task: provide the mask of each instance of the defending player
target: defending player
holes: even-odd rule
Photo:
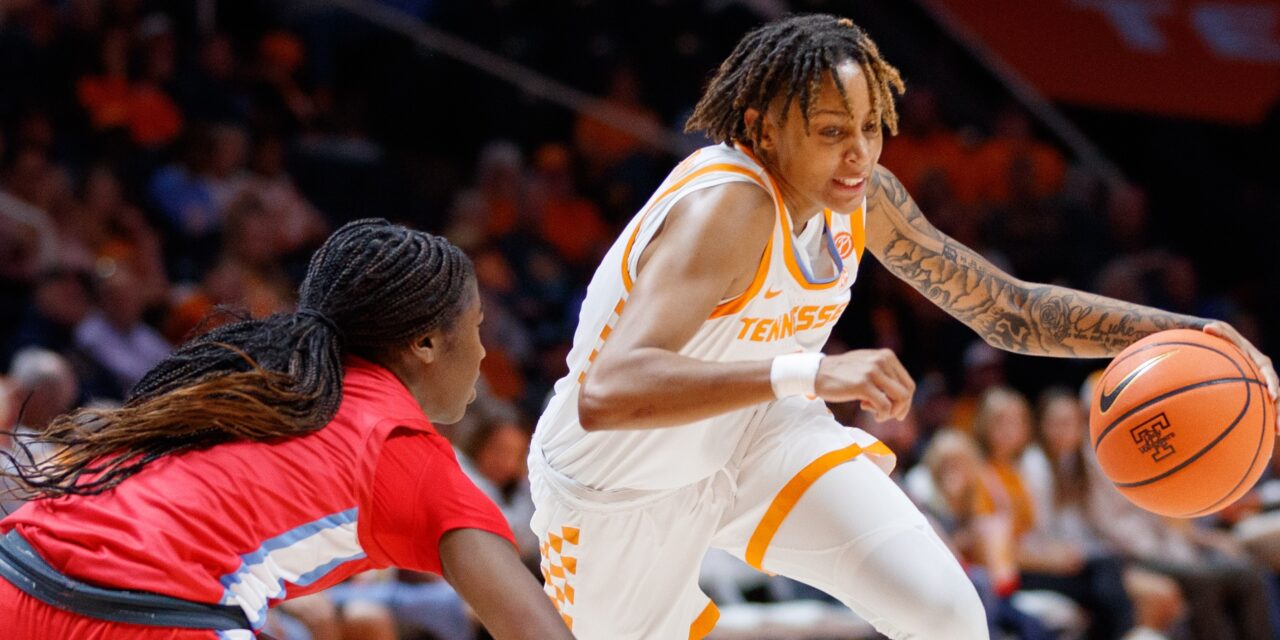
[[[998,347],[1022,353],[1070,357],[1108,357],[1148,333],[1175,327],[1205,328],[1233,339],[1262,365],[1274,398],[1277,381],[1268,361],[1228,326],[1067,289],[1018,281],[930,226],[893,174],[878,165],[883,129],[896,130],[895,94],[903,83],[866,34],[845,18],[809,14],[769,24],[745,36],[712,79],[686,128],[706,133],[717,144],[698,151],[678,165],[605,256],[588,289],[566,375],[538,424],[530,459],[537,511],[531,524],[542,539],[547,590],[579,639],[703,638],[715,623],[716,609],[696,587],[701,558],[709,546],[725,549],[758,568],[804,581],[838,598],[890,637],[969,640],[988,637],[981,604],[955,559],[883,470],[893,464],[892,453],[866,433],[837,424],[822,401],[860,401],[880,419],[906,413],[915,385],[892,352],[867,349],[822,357],[820,350],[845,306],[859,265],[868,249],[891,271]]]
[[[19,477],[40,496],[0,523],[0,628],[5,638],[249,639],[262,626],[268,607],[288,598],[318,591],[366,569],[394,566],[443,574],[497,638],[571,638],[570,634],[518,558],[502,513],[461,473],[450,445],[431,426],[458,420],[473,396],[483,350],[478,331],[482,316],[471,263],[459,249],[438,237],[377,220],[362,220],[341,227],[314,255],[300,293],[300,312],[224,326],[183,346],[147,374],[124,407],[57,419],[42,440],[63,449],[45,465],[20,460]]]

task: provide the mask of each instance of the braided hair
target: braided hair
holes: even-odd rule
[[[6,453],[15,469],[9,473],[30,497],[97,494],[107,490],[159,458],[235,440],[267,441],[304,435],[324,427],[336,413],[342,397],[343,355],[348,352],[377,361],[405,345],[410,339],[436,329],[449,330],[470,300],[473,266],[461,250],[442,238],[373,218],[348,223],[333,234],[313,255],[299,293],[299,312],[224,325],[179,347],[138,381],[123,408],[89,409],[58,418],[34,441],[55,447],[59,453],[38,462],[28,449],[31,437],[15,438],[22,460]]]
[[[703,132],[716,143],[740,142],[754,148],[761,135],[764,118],[758,118],[749,130],[743,117],[749,108],[765,112],[773,98],[784,97],[782,116],[783,121],[796,100],[807,130],[811,110],[815,107],[825,74],[831,75],[851,116],[853,111],[843,86],[835,75],[838,66],[849,60],[857,62],[867,76],[874,112],[889,131],[896,136],[898,119],[893,96],[903,93],[904,85],[898,70],[883,59],[878,48],[865,31],[848,19],[826,14],[810,14],[791,17],[759,27],[745,35],[713,77],[686,124],[686,132]]]

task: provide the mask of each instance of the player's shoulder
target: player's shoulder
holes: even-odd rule
[[[767,171],[749,150],[744,147],[725,143],[712,145],[697,149],[678,164],[672,175],[680,179],[685,179],[704,176],[735,176],[744,181],[754,182],[766,188],[769,181]]]
[[[742,217],[758,217],[763,210],[771,215],[775,208],[774,197],[766,170],[745,148],[726,144],[718,144],[699,149],[684,160],[673,173],[679,184],[687,184],[693,188],[685,199],[683,209],[703,210],[714,209],[717,216]]]
[[[733,264],[741,257],[749,256],[758,257],[773,235],[776,218],[774,205],[769,195],[754,184],[743,182],[729,182],[691,193],[676,203],[668,214],[665,226],[670,237],[666,241],[669,245],[674,242],[678,252],[687,253],[692,258],[714,262],[722,269],[733,269],[740,265]],[[751,267],[744,262],[742,268]]]

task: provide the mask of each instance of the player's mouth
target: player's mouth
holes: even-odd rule
[[[866,179],[864,176],[849,178],[834,178],[832,182],[838,193],[842,196],[849,198],[860,196],[865,189]]]

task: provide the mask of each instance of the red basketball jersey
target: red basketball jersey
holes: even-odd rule
[[[267,607],[287,598],[321,590],[361,571],[390,566],[441,573],[437,542],[446,531],[474,527],[511,539],[511,532],[498,508],[461,472],[451,446],[430,424],[409,392],[391,372],[366,360],[350,356],[345,363],[344,396],[338,413],[326,427],[308,435],[272,443],[234,442],[158,460],[103,495],[39,500],[26,505],[0,522],[0,533],[17,528],[46,561],[66,575],[100,586],[153,592],[197,601],[242,607],[255,628],[262,626]]]

